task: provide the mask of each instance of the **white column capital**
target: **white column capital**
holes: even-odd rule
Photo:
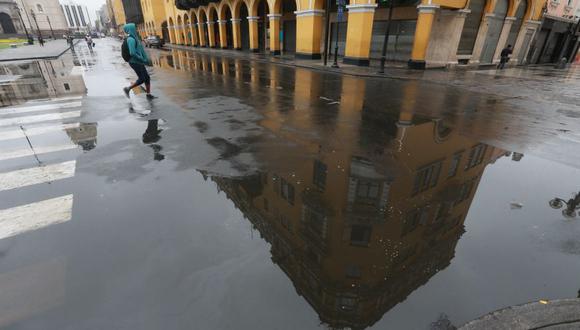
[[[258,21],[260,17],[256,16],[248,16],[247,19],[249,21]]]
[[[509,17],[505,17],[505,21],[516,21],[517,18],[515,17],[511,17],[507,16]]]
[[[280,14],[268,14],[267,17],[271,20],[281,20],[279,19],[283,16]]]
[[[427,13],[425,14],[431,13],[435,13],[440,7],[439,5],[427,4],[423,5],[418,5],[417,8],[419,13]]]
[[[227,22],[227,20],[217,20],[217,23],[220,24],[226,24]]]
[[[295,13],[297,17],[314,16],[323,16],[325,12],[324,10],[320,9],[312,9],[310,10],[305,10],[297,11],[293,12]]]
[[[209,21],[205,23],[207,24],[205,25],[209,25],[207,26],[212,25],[216,23],[212,21],[211,22]]]
[[[349,13],[359,13],[368,12],[375,13],[375,8],[379,5],[375,4],[353,4],[351,5],[347,5],[346,8],[347,8]]]
[[[241,19],[239,18],[233,18],[229,20],[233,23],[231,24],[236,24],[241,22]]]

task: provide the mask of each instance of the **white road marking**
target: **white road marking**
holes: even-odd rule
[[[23,133],[22,129],[17,129],[1,132],[0,133],[0,141],[8,140],[12,139],[25,138],[24,131],[26,134],[26,136],[33,136],[48,133],[62,131],[70,129],[74,129],[80,127],[80,123],[74,123],[72,124],[65,124],[42,126],[31,127],[29,128],[25,127]]]
[[[29,104],[40,103],[49,102],[66,101],[75,100],[79,100],[83,98],[83,96],[70,96],[66,97],[54,98],[40,99],[34,100],[30,100],[24,104]]]
[[[5,160],[11,159],[36,155],[54,152],[69,150],[77,148],[77,145],[72,143],[67,144],[51,146],[42,146],[34,147],[34,151],[29,148],[20,149],[8,151],[2,151],[0,154],[0,161]]]
[[[0,210],[0,239],[11,237],[50,226],[70,221],[72,215],[73,199],[73,194],[24,205],[8,209]]]
[[[55,120],[61,120],[73,118],[80,117],[81,113],[80,111],[72,111],[70,112],[39,115],[20,117],[14,118],[0,119],[0,127],[5,126],[10,126],[28,124],[41,122]]]
[[[20,107],[4,108],[0,109],[0,115],[11,114],[19,114],[33,112],[50,111],[80,107],[82,104],[82,102],[79,101],[75,102],[63,103],[47,104],[37,105],[24,107]]]
[[[76,161],[69,161],[67,162],[18,170],[10,172],[0,173],[0,192],[24,187],[38,184],[49,183],[55,181],[73,177],[75,173]]]

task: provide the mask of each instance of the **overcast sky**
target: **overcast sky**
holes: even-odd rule
[[[91,20],[94,21],[96,18],[96,12],[104,3],[105,5],[106,0],[74,0],[74,2],[81,4],[86,5],[91,16]]]

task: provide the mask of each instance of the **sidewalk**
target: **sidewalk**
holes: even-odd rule
[[[37,41],[34,45],[28,45],[15,48],[6,49],[0,51],[0,62],[24,60],[52,59],[60,56],[70,48],[68,44],[65,40],[55,40],[46,42],[44,47],[40,46]]]

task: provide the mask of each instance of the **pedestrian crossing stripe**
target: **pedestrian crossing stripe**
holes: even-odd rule
[[[17,129],[1,132],[0,130],[0,141],[23,138],[27,136],[34,136],[43,134],[48,133],[64,131],[66,130],[79,128],[81,123],[74,123],[72,124],[65,124],[51,125],[30,127],[26,127],[22,129]]]
[[[57,224],[64,223],[70,221],[72,215],[73,199],[73,194],[24,205],[6,209],[0,210],[0,239],[3,239],[19,235]]]
[[[69,112],[59,113],[39,115],[21,117],[4,119],[0,119],[0,127],[5,126],[12,126],[29,124],[57,120],[62,120],[80,117],[81,113],[80,111],[73,111]]]
[[[69,150],[78,148],[76,147],[78,146],[72,143],[62,145],[46,146],[35,146],[34,149],[28,148],[30,147],[8,151],[3,151],[0,155],[0,161],[19,158],[49,153]]]
[[[48,183],[73,177],[75,173],[76,161],[70,161],[62,163],[54,164],[18,170],[10,172],[0,173],[0,192],[16,189],[33,185]]]
[[[0,115],[20,114],[34,112],[39,112],[59,110],[64,109],[77,108],[81,106],[82,102],[79,101],[75,102],[62,103],[50,104],[46,104],[38,105],[23,107],[18,107],[6,108],[0,109]]]

